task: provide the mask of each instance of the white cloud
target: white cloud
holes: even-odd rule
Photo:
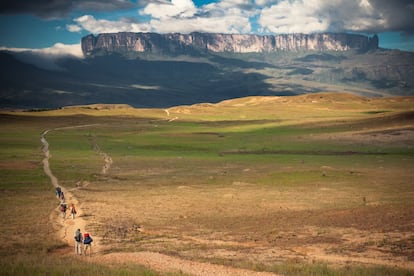
[[[275,2],[275,0],[256,0],[254,1],[256,5],[261,6],[266,6],[270,5],[270,4]]]
[[[80,44],[67,45],[61,43],[57,43],[51,47],[45,48],[36,49],[26,48],[14,48],[0,47],[0,50],[12,52],[14,56],[20,60],[25,63],[32,64],[40,68],[51,70],[62,70],[57,61],[61,58],[70,56],[78,58],[84,58],[81,48]]]
[[[103,33],[126,32],[146,32],[150,31],[150,27],[148,23],[140,23],[132,22],[124,18],[123,18],[118,21],[113,21],[101,19],[97,20],[91,15],[85,15],[74,19],[74,20],[80,28],[92,33]]]
[[[155,32],[166,33],[173,32],[188,33],[197,31],[201,32],[224,33],[245,33],[250,32],[251,28],[248,18],[243,18],[236,16],[229,16],[225,17],[201,17],[181,19],[179,20],[170,18],[161,20],[156,19],[151,21],[151,24]]]
[[[52,58],[55,57],[68,56],[72,56],[77,57],[82,59],[83,55],[80,44],[67,44],[57,43],[51,47],[35,49],[31,48],[16,48],[0,47],[0,50],[21,53],[25,52],[28,53],[32,53],[34,54],[48,56]]]
[[[184,13],[180,13],[180,16],[166,16],[165,12],[162,17],[153,18],[150,23],[153,31],[163,33],[173,32],[188,33],[197,31],[201,32],[220,33],[247,33],[251,31],[251,25],[249,19],[251,13],[240,8],[235,5],[236,3],[240,5],[247,3],[246,0],[223,0],[223,1],[202,6],[195,11]]]
[[[248,7],[252,4],[250,0],[222,0],[220,1],[212,4],[225,9],[233,8],[238,7],[236,8],[244,7]]]
[[[165,33],[174,32],[187,33],[195,31],[217,33],[248,33],[252,32],[275,33],[307,33],[331,31],[336,32],[345,32],[349,31],[362,32],[377,32],[393,30],[401,30],[407,33],[414,29],[414,22],[412,15],[414,11],[414,5],[410,4],[410,0],[272,0],[221,0],[197,7],[192,0],[147,0],[146,5],[141,7],[137,12],[139,16],[140,22],[123,18],[115,20],[98,19],[91,15],[85,15],[74,19],[74,23],[66,26],[67,31],[80,32],[84,30],[91,33],[138,32],[154,32]]]
[[[318,0],[311,0],[309,1],[296,1],[292,2],[288,1],[282,1],[277,4],[262,10],[259,20],[260,24],[265,31],[276,33],[306,33],[322,31],[326,31],[329,26],[329,21],[318,15],[319,5]]]
[[[167,1],[153,1],[137,12],[142,16],[149,17],[148,21],[141,23],[121,18],[121,19],[114,21],[102,19],[97,19],[91,15],[85,15],[74,19],[75,24],[67,25],[67,30],[74,32],[78,32],[84,30],[94,34],[101,33],[131,32],[149,32],[168,33],[173,32],[188,33],[196,31],[218,33],[246,33],[251,32],[251,25],[248,18],[256,13],[251,8],[251,0],[222,0],[221,2],[208,4],[197,8],[191,0],[172,0],[171,2]],[[246,11],[244,7],[250,7]]]
[[[246,5],[250,3],[250,0],[224,0],[217,3],[213,3],[197,8],[191,0],[173,0],[167,3],[161,2],[150,3],[138,13],[142,15],[148,15],[151,17],[150,24],[153,32],[167,33],[172,32],[188,33],[196,31],[205,32],[236,33],[245,33],[251,31],[251,27],[249,17],[244,10],[239,7],[241,5]]]
[[[407,29],[414,28],[414,21],[412,18],[412,13],[414,9],[410,10],[409,0],[396,0],[394,1],[384,0],[283,0],[275,2],[262,9],[259,19],[259,23],[263,31],[278,33],[283,33],[296,32],[305,33],[331,31],[337,32],[342,31],[371,32],[376,32],[399,29],[405,25]],[[272,0],[256,0],[257,5],[263,5]]]
[[[66,29],[70,32],[79,32],[83,29],[78,25],[74,24],[68,24],[67,26],[66,24]]]
[[[83,53],[81,49],[81,45],[79,44],[73,44],[69,45],[67,44],[57,43],[51,47],[37,50],[41,53],[45,54],[58,56],[71,55],[77,57],[83,57]]]
[[[153,18],[157,18],[159,19],[175,17],[180,18],[184,18],[193,17],[197,10],[192,0],[170,0],[172,1],[167,3],[161,2],[149,3],[145,8],[140,11],[140,14],[145,15],[149,15]]]

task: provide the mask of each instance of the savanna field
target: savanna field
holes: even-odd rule
[[[68,107],[63,109],[25,112],[2,112],[0,116],[0,233],[1,275],[7,275],[98,275],[216,275],[221,268],[224,275],[249,275],[254,272],[267,272],[284,275],[413,275],[414,269],[414,97],[365,98],[347,94],[320,93],[291,97],[252,97],[236,99],[214,104],[202,104],[161,109],[136,109],[122,105],[99,105]],[[76,202],[81,214],[74,220],[62,220],[59,215],[58,204],[51,181],[44,171],[41,137],[45,130],[50,153],[49,166],[60,185],[70,193],[69,201]],[[81,221],[84,228],[96,238],[92,257],[74,256],[72,231]],[[197,272],[186,268],[189,263]]]

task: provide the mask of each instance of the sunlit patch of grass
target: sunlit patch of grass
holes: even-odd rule
[[[75,257],[63,258],[58,256],[48,255],[41,253],[28,255],[26,254],[21,254],[11,257],[2,256],[0,263],[0,274],[3,275],[145,275],[149,276],[154,275],[160,275],[160,274],[138,265],[130,264],[118,264],[115,266],[103,265],[91,262],[87,262]]]
[[[334,268],[325,263],[320,263],[304,264],[301,262],[296,262],[292,261],[281,264],[275,265],[270,269],[273,272],[285,275],[322,275],[343,276],[347,275],[357,276],[361,275],[374,276],[381,275],[379,276],[394,275],[410,275],[411,272],[408,270],[389,267],[377,266],[360,266],[356,265]]]
[[[209,258],[204,260],[216,264],[241,268],[261,272],[272,272],[278,275],[284,275],[288,276],[293,275],[303,276],[314,275],[346,276],[350,275],[355,276],[363,275],[372,276],[402,275],[400,276],[412,275],[410,270],[381,266],[370,266],[350,265],[333,267],[326,263],[313,261],[312,263],[304,263],[303,261],[295,259],[289,260],[285,262],[277,262],[272,265],[270,265],[258,262],[245,261],[236,259],[221,259]]]

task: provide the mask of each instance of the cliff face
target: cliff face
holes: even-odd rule
[[[175,33],[171,34],[143,33],[106,33],[95,36],[91,35],[82,38],[82,49],[85,56],[89,56],[100,51],[110,52],[119,51],[128,51],[147,53],[180,54],[185,54],[192,51],[201,51],[222,52],[245,53],[271,52],[282,51],[324,51],[328,50],[337,51],[359,50],[364,51],[378,48],[378,38],[375,34],[372,38],[363,35],[339,33],[301,34],[263,35],[198,33],[182,34]]]

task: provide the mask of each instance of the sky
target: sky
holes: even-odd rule
[[[414,51],[414,0],[137,0],[133,1],[125,0],[103,1],[95,0],[6,0],[0,2],[0,48],[15,51],[31,50],[30,51],[55,55],[66,54],[81,56],[80,41],[83,36],[90,34],[122,32],[190,33],[195,32],[258,34],[304,33],[337,32],[348,32],[369,35],[378,34],[380,41],[380,47],[385,48]]]

